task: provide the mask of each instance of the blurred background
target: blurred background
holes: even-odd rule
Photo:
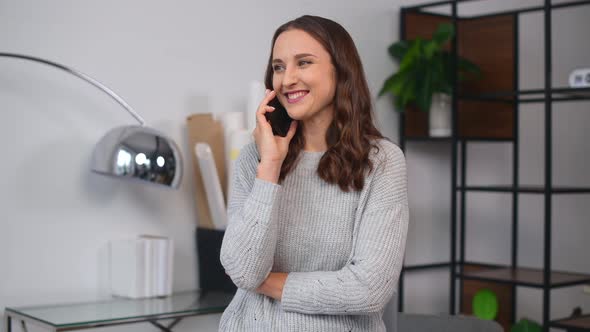
[[[111,239],[147,233],[163,234],[175,240],[173,291],[193,290],[198,286],[194,233],[197,220],[186,119],[190,114],[246,111],[249,81],[262,80],[273,33],[280,24],[304,14],[320,15],[338,21],[350,32],[359,50],[372,94],[376,96],[384,80],[397,66],[387,54],[387,47],[399,38],[399,7],[419,4],[425,1],[339,0],[278,2],[263,0],[241,1],[149,1],[0,0],[0,52],[21,53],[46,58],[77,68],[109,86],[135,108],[149,124],[173,138],[180,145],[184,158],[185,175],[179,191],[123,182],[88,172],[94,145],[109,128],[136,122],[108,97],[76,77],[30,62],[0,57],[0,307],[88,301],[109,297],[106,246]],[[449,260],[450,161],[449,144],[410,142],[407,153],[411,217],[405,264],[425,263]],[[511,196],[491,193],[470,193],[468,197],[467,259],[505,264],[510,262]],[[588,131],[590,120],[587,103],[565,103],[554,106],[554,155],[553,180],[555,184],[590,186]],[[555,196],[553,203],[553,269],[590,273],[590,221],[590,206],[587,195]],[[590,6],[565,9],[554,16],[553,78],[556,86],[565,86],[573,63],[590,67],[590,45],[588,41]],[[520,114],[520,184],[543,184],[543,104],[524,104]],[[543,18],[541,12],[522,16],[519,23],[520,88],[543,88]],[[406,274],[405,312],[438,313],[448,312],[448,270],[436,272]],[[469,146],[468,184],[512,183],[510,144],[486,143]],[[520,202],[519,264],[532,267],[542,267],[543,195],[521,195]],[[553,290],[551,316],[565,317],[575,306],[590,309],[590,296],[580,286]],[[399,142],[399,121],[390,96],[374,99],[377,125],[393,142]],[[541,290],[518,288],[517,316],[541,320]],[[461,8],[460,14],[539,4],[539,1],[487,1],[476,1]],[[177,331],[217,331],[220,314],[186,319],[176,327]],[[149,324],[102,329],[121,331],[158,331]],[[64,160],[69,176],[63,179]]]

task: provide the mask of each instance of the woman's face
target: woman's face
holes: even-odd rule
[[[286,109],[291,118],[302,121],[317,120],[323,120],[329,123],[333,116],[333,103],[336,85],[336,78],[335,69],[332,64],[330,55],[319,42],[310,35],[302,30],[292,29],[284,32],[279,35],[274,44],[272,61],[273,71],[273,88],[276,92],[279,100]]]

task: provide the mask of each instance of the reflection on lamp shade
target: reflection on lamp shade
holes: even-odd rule
[[[92,171],[105,175],[135,179],[168,186],[178,189],[182,176],[182,158],[179,149],[175,142],[152,128],[141,126],[121,126],[111,130],[101,138],[94,148],[91,164]]]

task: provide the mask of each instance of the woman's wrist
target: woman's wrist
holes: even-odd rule
[[[271,272],[263,282],[256,290],[259,293],[272,298],[281,302],[283,290],[289,273],[277,272]]]
[[[269,162],[261,161],[258,166],[257,171],[257,178],[270,182],[274,183],[278,183],[278,181],[280,174],[282,163],[276,162]]]

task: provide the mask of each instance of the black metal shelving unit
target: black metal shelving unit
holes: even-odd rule
[[[512,286],[512,304],[511,323],[515,323],[516,299],[515,287],[521,286],[541,289],[543,294],[542,323],[544,331],[548,331],[550,327],[580,331],[590,331],[590,315],[574,318],[565,318],[554,320],[550,318],[551,290],[557,288],[585,284],[590,282],[590,274],[575,273],[552,270],[551,254],[552,240],[551,228],[552,196],[558,194],[590,194],[590,187],[558,187],[553,185],[552,176],[552,121],[553,103],[586,100],[590,100],[590,88],[552,87],[552,19],[551,14],[553,10],[575,6],[590,5],[590,0],[570,1],[553,5],[550,0],[545,0],[543,5],[468,17],[464,19],[474,20],[501,15],[513,15],[516,24],[514,34],[515,45],[514,56],[514,91],[491,91],[487,93],[463,94],[454,89],[452,99],[452,133],[450,137],[407,136],[406,131],[406,113],[400,113],[400,147],[406,152],[407,142],[433,142],[433,144],[450,144],[451,167],[450,252],[450,261],[404,266],[399,280],[399,310],[403,312],[404,302],[404,279],[406,273],[438,269],[449,269],[450,281],[449,312],[454,315],[457,311],[457,281],[462,294],[464,280],[479,280]],[[468,262],[465,258],[465,228],[467,221],[465,216],[466,196],[467,192],[490,192],[512,194],[512,219],[510,240],[511,250],[511,261],[509,265],[488,264],[483,262]],[[544,107],[545,132],[544,143],[544,186],[520,186],[518,177],[519,163],[519,107],[520,103],[542,103]],[[544,72],[544,88],[522,90],[518,89],[518,15],[531,12],[542,12],[544,16],[544,51],[545,55]],[[504,186],[493,185],[483,186],[471,186],[466,183],[467,157],[467,144],[479,142],[493,142],[513,144],[512,185]],[[496,103],[507,103],[513,106],[513,132],[511,138],[464,137],[458,136],[458,104],[462,100],[481,101]],[[537,269],[521,267],[518,263],[518,201],[521,194],[544,195],[544,231],[543,268]],[[446,18],[455,26],[455,31],[462,32],[456,27],[459,19],[458,8],[459,3],[474,1],[488,2],[497,0],[453,0],[427,3],[415,6],[402,7],[400,13],[400,39],[406,39],[406,20],[408,13],[423,12],[431,7],[450,6],[451,15],[429,14]],[[459,49],[456,35],[451,46],[455,68]],[[473,272],[463,271],[465,265],[478,265],[486,269]],[[458,256],[456,250],[458,226],[460,231]],[[453,85],[458,88],[456,76]],[[460,211],[456,211],[458,201]]]

